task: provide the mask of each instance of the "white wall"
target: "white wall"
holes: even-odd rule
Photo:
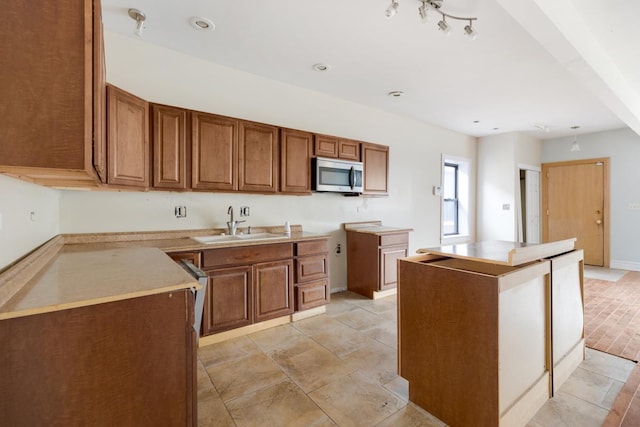
[[[543,143],[542,159],[544,163],[552,162],[605,157],[610,157],[610,231],[611,235],[610,246],[610,267],[615,268],[620,268],[640,271],[640,210],[631,210],[629,204],[640,204],[640,137],[629,128],[614,130],[577,136],[581,151],[571,152],[570,148],[573,141],[573,136],[548,140]]]
[[[518,241],[517,217],[519,210],[519,165],[540,166],[541,160],[541,142],[537,139],[522,133],[512,133],[479,138],[478,143],[478,159],[477,174],[478,190],[477,213],[477,237],[478,241],[487,240],[499,240]]]
[[[22,181],[0,174],[0,271],[58,233],[59,215],[59,191]]]
[[[123,192],[95,192],[61,191],[60,208],[60,232],[65,233],[142,230],[185,229],[225,226],[227,206],[249,205],[252,211],[247,225],[270,225],[283,224],[285,220],[302,225],[307,231],[331,234],[330,248],[346,243],[341,223],[355,221],[382,220],[384,224],[415,228],[410,235],[410,253],[421,247],[439,246],[440,199],[431,193],[432,186],[440,183],[440,160],[442,152],[476,160],[476,139],[422,122],[407,119],[296,87],[213,64],[141,41],[107,32],[105,38],[108,82],[150,101],[315,132],[330,134],[383,144],[390,146],[389,197],[375,198],[350,198],[335,194],[314,194],[310,196],[276,196],[215,193]],[[330,266],[333,290],[346,288],[346,261],[344,251],[340,256],[332,255]],[[188,214],[185,219],[176,219],[173,214],[175,205],[186,205]]]

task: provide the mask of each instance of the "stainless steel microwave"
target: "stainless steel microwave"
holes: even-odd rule
[[[362,193],[364,178],[363,163],[361,162],[315,157],[313,160],[312,186],[314,191],[321,192]]]

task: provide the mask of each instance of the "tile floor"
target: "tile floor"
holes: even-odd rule
[[[442,422],[407,400],[408,392],[406,381],[397,375],[396,296],[373,301],[349,292],[334,294],[325,314],[201,348],[198,352],[198,426],[444,426]],[[630,361],[588,349],[586,359],[568,380],[554,398],[548,401],[529,423],[528,427],[553,426],[600,426],[635,364]]]

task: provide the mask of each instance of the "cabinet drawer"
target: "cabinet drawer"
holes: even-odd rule
[[[289,258],[293,258],[293,243],[281,243],[283,244],[261,245],[214,249],[207,250],[203,252],[203,268],[209,268],[223,266],[245,264],[253,264],[262,262],[279,260]]]
[[[295,290],[295,307],[296,311],[300,311],[327,304],[329,303],[330,299],[328,280],[327,279],[305,284],[296,285]]]
[[[296,245],[296,255],[301,256],[326,253],[328,252],[328,240],[324,239],[323,240],[319,240],[298,242]]]
[[[168,253],[168,256],[179,264],[181,260],[187,260],[192,262],[196,267],[200,268],[201,266],[200,256],[200,252],[183,252],[179,253]]]
[[[400,233],[398,234],[387,234],[379,236],[380,240],[380,246],[397,245],[404,244],[408,244],[408,233]]]
[[[296,265],[296,283],[301,283],[319,279],[326,278],[328,274],[327,267],[327,258],[326,254],[321,255],[297,258],[295,263]]]

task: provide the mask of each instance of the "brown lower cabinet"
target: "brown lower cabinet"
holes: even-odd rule
[[[68,426],[155,426],[160,425],[197,426],[196,358],[193,296],[188,289],[4,320],[0,321],[0,425],[9,426],[61,425]]]
[[[328,278],[328,239],[320,239],[311,241],[299,242],[296,245],[296,257],[295,261],[296,269],[295,300],[295,305],[296,311],[301,311],[330,303],[330,290]]]
[[[203,251],[203,269],[209,276],[209,287],[206,298],[203,316],[203,335],[208,335],[287,315],[293,313],[293,243],[288,243],[213,249]]]

